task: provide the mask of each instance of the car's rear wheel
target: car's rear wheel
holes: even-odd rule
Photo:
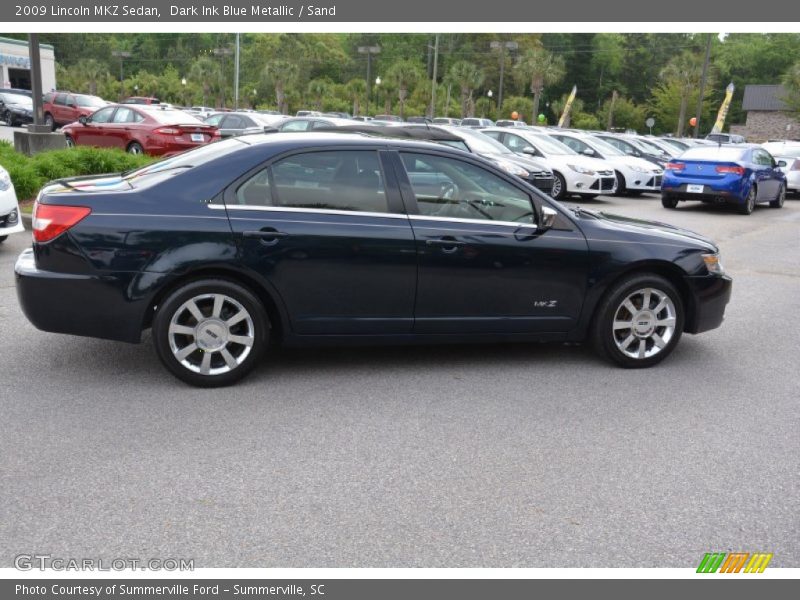
[[[127,152],[131,154],[144,154],[144,150],[142,146],[137,142],[131,142],[127,147]]]
[[[750,215],[754,211],[755,205],[755,201],[757,194],[757,189],[755,185],[751,185],[750,189],[744,203],[739,206],[739,213],[745,215]]]
[[[75,147],[75,143],[74,139],[70,136],[69,135],[65,135],[66,146],[67,148],[71,148]]]
[[[785,185],[781,184],[780,190],[776,199],[770,202],[770,208],[781,208],[783,207],[786,195],[786,189]]]
[[[566,196],[567,192],[565,178],[559,173],[554,171],[554,177],[553,186],[551,192],[551,197],[557,200],[563,200]]]
[[[54,131],[56,129],[56,125],[53,117],[50,113],[46,113],[44,116],[45,125],[50,128],[51,131]]]
[[[640,368],[653,366],[668,356],[679,341],[684,325],[684,306],[680,295],[676,289],[667,279],[655,274],[637,274],[626,278],[613,286],[598,307],[592,333],[594,346],[600,355],[625,368]]]
[[[153,339],[160,361],[178,378],[190,384],[201,387],[217,387],[231,384],[239,380],[252,370],[263,354],[269,335],[269,322],[262,304],[252,292],[237,283],[222,279],[206,279],[189,283],[172,292],[159,306],[153,320]]]
[[[672,196],[666,194],[662,194],[661,199],[662,207],[670,209],[675,209],[678,204],[678,199]]]

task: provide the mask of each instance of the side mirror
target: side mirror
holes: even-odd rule
[[[522,153],[525,154],[530,155],[534,155],[534,157],[537,153],[536,149],[531,146],[527,146],[522,149]]]
[[[542,232],[550,229],[554,226],[555,222],[558,212],[548,206],[542,206],[541,215],[541,224],[539,228]]]
[[[787,165],[786,161],[782,160],[780,160],[779,162],[778,160],[777,167],[779,168],[783,168],[787,166]]]
[[[78,120],[82,125],[86,126],[88,122],[88,117],[85,115],[81,115]]]
[[[589,148],[586,148],[582,153],[587,156],[593,156],[595,155],[595,151],[593,149]]]

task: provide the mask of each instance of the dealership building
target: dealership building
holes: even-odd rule
[[[0,37],[0,87],[9,88],[31,89],[31,78],[30,69],[29,46],[27,41]],[[40,44],[40,60],[41,64],[42,90],[46,92],[56,88],[54,48],[50,44]]]

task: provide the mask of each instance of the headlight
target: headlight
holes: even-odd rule
[[[530,173],[526,170],[513,163],[507,161],[501,160],[496,160],[495,163],[502,169],[509,173],[517,176],[522,178],[526,178],[530,176]]]
[[[706,267],[709,273],[713,274],[720,275],[724,274],[724,268],[721,262],[719,254],[715,253],[716,254],[703,254],[703,259]]]
[[[592,176],[596,174],[594,170],[593,170],[576,165],[568,164],[567,166],[572,170],[579,173]]]
[[[11,181],[10,177],[8,173],[4,168],[0,167],[0,191],[4,191],[8,189],[11,185]]]
[[[630,169],[635,172],[642,173],[648,173],[649,169],[637,165],[635,166],[629,166]]]

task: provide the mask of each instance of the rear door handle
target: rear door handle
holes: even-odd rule
[[[259,239],[261,244],[269,246],[277,244],[281,238],[289,237],[289,233],[282,232],[272,229],[261,229],[263,230],[251,231],[244,231],[242,235],[246,238],[255,238]]]

